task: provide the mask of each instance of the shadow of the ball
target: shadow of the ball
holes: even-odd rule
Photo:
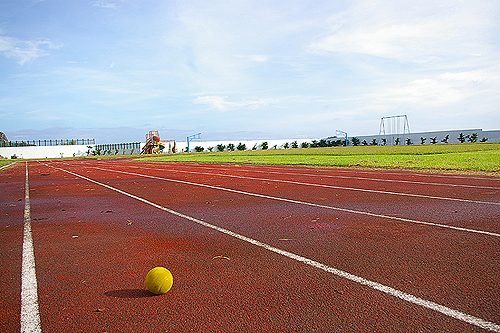
[[[158,296],[160,296],[152,293],[146,289],[119,289],[121,290],[116,290],[105,292],[105,295],[109,297],[124,298],[142,298]]]

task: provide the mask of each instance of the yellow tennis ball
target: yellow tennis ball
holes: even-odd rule
[[[173,284],[173,277],[170,271],[163,267],[155,267],[149,271],[147,275],[145,280],[145,284],[147,288],[151,293],[156,294],[163,294],[168,292],[171,288]]]

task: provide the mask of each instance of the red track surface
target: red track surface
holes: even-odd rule
[[[29,191],[41,322],[43,332],[183,332],[269,332],[483,332],[487,329],[394,296],[259,246],[265,244],[321,264],[449,308],[481,320],[495,332],[500,321],[500,178],[436,175],[388,171],[370,171],[257,166],[132,163],[126,161],[71,161],[29,162]],[[0,212],[1,332],[20,331],[21,276],[24,212],[25,162],[0,169]],[[174,275],[174,286],[168,294],[154,296],[144,289],[144,279],[149,269],[156,266],[166,266]],[[260,242],[256,245],[200,224],[204,222]],[[184,215],[177,215],[137,199],[142,199]]]

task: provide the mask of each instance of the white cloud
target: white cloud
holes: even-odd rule
[[[115,3],[104,0],[97,0],[92,3],[93,6],[98,7],[104,8],[115,9],[117,8],[117,4]]]
[[[269,57],[264,55],[248,55],[244,56],[238,56],[238,58],[244,59],[249,61],[260,62],[265,62],[269,60]]]
[[[213,109],[217,109],[221,111],[226,111],[238,109],[243,108],[257,109],[270,103],[264,99],[254,100],[253,101],[244,99],[238,102],[234,102],[226,101],[227,97],[217,96],[200,96],[193,100],[193,103],[198,104],[204,104],[208,106]]]
[[[341,14],[336,15],[331,19],[330,26],[331,32],[326,36],[310,44],[310,51],[317,53],[356,53],[419,63],[427,62],[447,57],[467,57],[488,52],[487,44],[488,30],[492,26],[493,13],[488,10],[488,1],[467,2],[445,1],[440,1],[436,4],[425,1],[402,3],[397,3],[390,1],[361,1],[356,5]]]
[[[57,49],[61,47],[60,45],[58,46],[47,40],[27,41],[23,41],[13,37],[0,36],[0,52],[2,52],[5,57],[10,58],[17,60],[17,63],[21,65],[34,60],[40,57],[48,55],[49,53],[47,49]]]
[[[403,85],[386,87],[368,95],[381,109],[394,108],[400,104],[411,105],[418,107],[436,107],[457,105],[465,100],[473,97],[487,99],[492,97],[498,99],[500,88],[500,68],[499,66],[482,70],[478,70],[459,72],[446,72],[430,78],[422,78],[413,80]]]

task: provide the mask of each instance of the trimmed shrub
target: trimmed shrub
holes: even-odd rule
[[[466,135],[465,137],[463,133],[460,133],[459,137],[457,138],[460,143],[464,143],[466,140]]]

